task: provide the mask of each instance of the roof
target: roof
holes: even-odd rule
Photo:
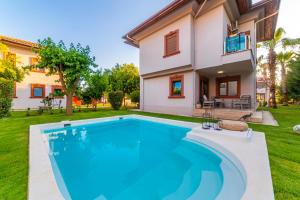
[[[138,46],[131,38],[135,35],[139,33],[157,22],[179,8],[183,7],[185,5],[194,0],[174,0],[168,5],[164,8],[149,18],[139,25],[123,36],[123,39],[127,40],[124,42],[134,46]],[[265,9],[265,17],[271,14],[279,9],[280,0],[263,0],[257,3],[253,4],[252,5],[252,0],[233,0],[237,3],[240,15],[242,15],[257,9],[261,9],[261,8]],[[262,40],[267,40],[272,38],[274,34],[276,26],[277,20],[277,15],[274,16],[268,19],[266,19],[265,27],[265,31],[267,33]],[[203,0],[195,0],[199,4],[205,1]],[[266,31],[267,29],[271,29],[268,31]]]
[[[24,40],[11,37],[0,35],[0,42],[3,42],[15,44],[27,47],[36,48],[38,47],[38,44],[36,43]]]
[[[135,34],[139,32],[148,26],[152,25],[153,24],[159,20],[166,16],[178,8],[184,5],[190,1],[191,0],[175,0],[168,5],[146,20],[142,23],[133,29],[123,37],[126,37],[126,35],[130,35],[130,36]]]

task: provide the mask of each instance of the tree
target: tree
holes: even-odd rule
[[[0,53],[4,55],[4,56],[0,61],[0,117],[3,117],[8,116],[12,105],[13,91],[13,86],[16,82],[20,82],[24,78],[25,70],[21,67],[17,67],[16,62],[17,64],[17,59],[13,54],[9,54],[8,51],[8,47],[0,42]]]
[[[277,56],[278,63],[281,65],[281,89],[283,97],[283,105],[287,106],[288,104],[288,91],[286,79],[287,72],[287,68],[289,64],[293,58],[295,54],[291,51],[286,51],[288,52],[280,52]]]
[[[134,91],[130,94],[130,96],[131,102],[136,103],[138,108],[139,108],[140,98],[140,91],[138,90]]]
[[[276,61],[277,55],[275,51],[276,48],[280,47],[285,48],[289,46],[293,46],[294,45],[300,41],[299,39],[295,39],[283,38],[285,34],[285,30],[282,28],[278,28],[275,32],[274,36],[271,40],[265,41],[259,44],[258,47],[262,47],[268,51],[268,64],[270,76],[270,84],[271,102],[271,107],[276,108],[277,108],[276,97]]]
[[[81,91],[80,95],[81,99],[86,106],[88,108],[91,103],[92,103],[92,99],[90,93],[90,91],[85,89]]]
[[[0,79],[3,79],[8,80],[14,82],[20,82],[23,80],[25,73],[25,72],[24,68],[20,67],[17,67],[16,62],[17,64],[17,58],[13,55],[8,53],[8,47],[5,45],[1,43],[0,44],[0,53],[4,55],[5,56],[1,59],[0,60]]]
[[[298,56],[300,55],[296,56],[295,60],[292,60],[289,66],[289,69],[287,79],[287,86],[289,93],[290,97],[298,101],[300,101],[300,56]]]
[[[66,47],[62,41],[56,44],[51,38],[48,38],[38,42],[39,46],[38,48],[39,60],[38,68],[43,68],[48,69],[48,75],[59,74],[59,80],[57,80],[61,83],[63,91],[66,95],[67,99],[66,104],[66,114],[71,116],[72,112],[72,98],[81,80],[88,75],[91,71],[90,67],[96,67],[95,58],[90,56],[90,50],[89,46],[83,47],[79,43],[75,46],[71,43],[70,47]]]
[[[101,70],[98,70],[98,71],[91,73],[86,79],[86,86],[85,91],[86,89],[87,93],[94,102],[96,102],[101,99],[108,86],[108,78],[104,72],[103,74]],[[97,102],[94,106],[93,104],[95,111],[97,108]]]
[[[109,73],[109,80],[110,90],[115,91],[119,90],[123,92],[124,94],[124,106],[125,104],[125,95],[130,95],[130,93],[136,90],[139,90],[139,83],[140,81],[138,68],[132,64],[125,64],[121,65],[116,65]]]
[[[268,68],[268,63],[266,63],[264,58],[265,57],[261,56],[257,59],[257,66],[258,66],[257,70],[260,74],[262,78],[264,83],[264,87],[269,87],[270,85],[269,75]]]

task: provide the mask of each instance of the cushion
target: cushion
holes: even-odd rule
[[[223,120],[219,122],[219,127],[223,129],[235,131],[247,131],[248,129],[248,124],[244,122],[238,121],[227,120]]]

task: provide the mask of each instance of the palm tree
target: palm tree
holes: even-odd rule
[[[288,52],[282,52],[278,53],[277,58],[278,64],[282,65],[281,66],[281,86],[283,97],[283,105],[287,106],[288,104],[288,94],[287,83],[287,79],[286,75],[287,73],[287,69],[288,65],[293,58],[295,54],[291,51],[286,51]]]
[[[271,97],[270,102],[272,108],[277,108],[276,97],[275,99],[276,87],[276,63],[277,55],[275,51],[278,47],[285,49],[290,46],[293,46],[300,42],[300,39],[295,39],[283,38],[285,34],[285,30],[282,28],[278,28],[275,32],[274,36],[271,40],[265,41],[258,45],[258,47],[262,47],[268,51],[268,57],[267,55],[268,60],[268,64],[270,76],[270,93]]]

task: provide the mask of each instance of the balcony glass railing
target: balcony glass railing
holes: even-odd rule
[[[227,54],[242,51],[249,49],[250,49],[250,35],[245,33],[239,33],[239,34],[227,37],[224,43],[224,54]]]

